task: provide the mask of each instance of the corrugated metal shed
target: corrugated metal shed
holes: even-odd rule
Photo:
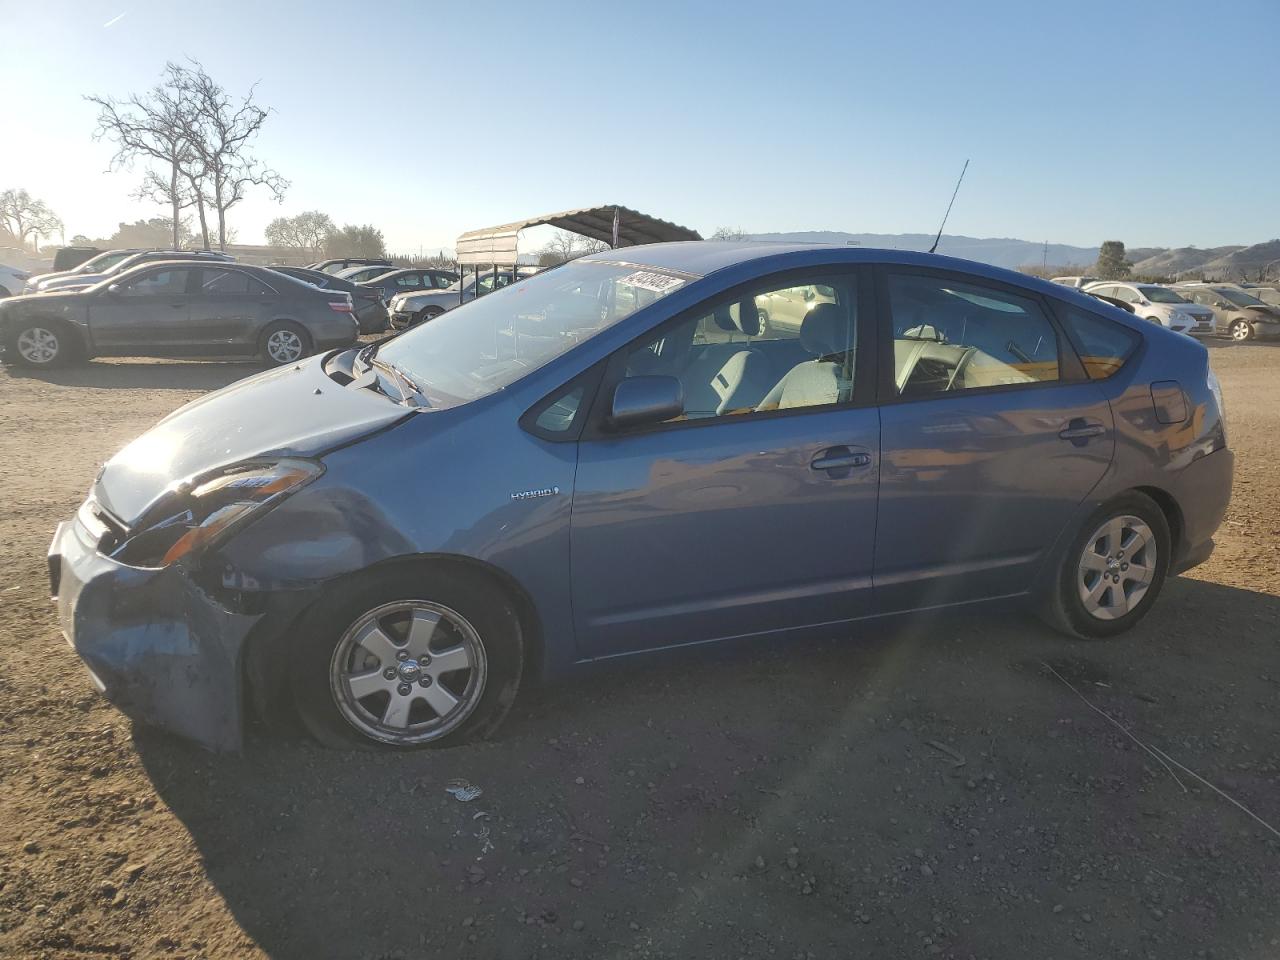
[[[606,206],[568,210],[483,229],[469,231],[459,236],[456,247],[456,255],[460,265],[513,265],[517,258],[517,239],[520,230],[543,225],[550,225],[612,245],[615,213],[618,221],[618,247],[663,242],[702,239],[697,231],[618,205]]]

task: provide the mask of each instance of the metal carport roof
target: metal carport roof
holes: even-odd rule
[[[459,236],[456,247],[456,254],[459,265],[515,265],[517,258],[517,240],[520,230],[543,225],[550,225],[619,247],[661,242],[703,239],[697,231],[618,205],[606,205],[562,211],[530,218],[525,220],[466,232]],[[617,219],[617,243],[613,244],[615,214]]]

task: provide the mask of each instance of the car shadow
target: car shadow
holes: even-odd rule
[[[16,366],[8,368],[8,376],[13,379],[34,380],[56,385],[105,389],[158,389],[207,390],[217,389],[266,369],[261,362],[237,360],[229,361],[135,361],[95,360],[82,365],[39,371]]]
[[[326,751],[303,741],[257,731],[241,755],[212,755],[163,734],[137,729],[134,742],[159,796],[190,833],[210,880],[245,933],[270,957],[595,956],[640,950],[655,956],[738,956],[748,943],[776,945],[785,957],[861,943],[884,957],[919,953],[919,929],[944,931],[948,955],[1048,956],[1062,946],[1063,928],[1044,922],[1053,903],[1089,904],[1072,872],[1122,856],[1142,862],[1135,877],[1111,883],[1077,940],[1095,955],[1146,952],[1152,940],[1248,954],[1253,920],[1278,902],[1280,883],[1266,839],[1243,814],[1203,790],[1188,796],[1061,681],[1212,780],[1227,777],[1233,795],[1256,809],[1275,808],[1263,763],[1248,771],[1218,755],[1225,741],[1275,743],[1274,714],[1255,705],[1275,701],[1274,637],[1280,630],[1280,599],[1183,577],[1171,581],[1155,612],[1126,638],[1101,644],[1067,640],[1025,617],[975,613],[860,627],[856,638],[738,644],[618,661],[583,678],[526,691],[496,740],[426,752]],[[1221,882],[1225,863],[1243,900],[1208,924],[1190,907]],[[455,780],[481,787],[479,798],[462,803],[445,790]],[[993,898],[992,890],[1016,888],[1029,895]]]

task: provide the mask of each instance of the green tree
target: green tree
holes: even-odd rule
[[[349,257],[386,257],[385,240],[382,231],[371,225],[353,225],[349,224],[330,233],[326,238],[325,249],[326,256],[334,258]]]
[[[1102,243],[1094,272],[1102,280],[1114,280],[1123,279],[1129,276],[1132,265],[1125,257],[1125,244],[1121,241],[1109,240]]]
[[[325,249],[329,236],[336,232],[336,226],[329,215],[319,211],[306,211],[292,217],[280,217],[270,221],[265,230],[265,236],[268,243],[274,246],[292,248],[309,254],[318,255]]]

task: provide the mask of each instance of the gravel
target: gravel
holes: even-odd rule
[[[1280,819],[1280,391],[1280,346],[1230,345],[1213,348],[1238,461],[1235,496],[1213,560],[1170,584],[1152,616],[1129,636],[1111,643],[1072,643],[1017,615],[975,614],[859,630],[855,638],[742,646],[626,662],[585,679],[525,692],[498,738],[477,746],[428,753],[329,752],[284,731],[253,730],[245,754],[220,757],[131,723],[102,701],[57,631],[48,597],[44,553],[56,522],[72,515],[100,461],[179,404],[254,370],[246,365],[113,361],[36,377],[0,371],[0,569],[0,933],[0,956],[351,957],[775,957],[1276,956],[1280,840],[1192,777],[1185,793],[1161,767],[1042,669],[1045,661],[1146,743],[1164,750],[1275,826]],[[457,777],[484,789],[473,803],[457,804],[443,789]]]

